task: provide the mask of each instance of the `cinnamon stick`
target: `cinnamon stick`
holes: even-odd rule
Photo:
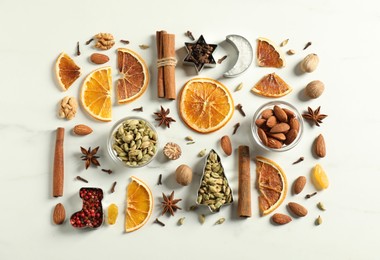
[[[164,80],[164,68],[160,66],[158,67],[157,82],[157,94],[159,98],[163,98],[165,97]],[[166,31],[156,31],[156,40],[157,52],[157,56],[158,60],[162,59],[163,57],[163,35],[166,34]]]
[[[64,133],[65,132],[64,128],[60,127],[58,127],[56,133],[55,153],[54,157],[53,174],[53,196],[55,197],[59,197],[63,196],[64,173],[64,153],[63,149]]]
[[[251,205],[250,172],[250,156],[249,147],[243,145],[238,147],[238,156],[239,160],[238,165],[239,169],[238,184],[238,215],[241,217],[251,217]]]
[[[171,64],[173,65],[165,65],[164,68],[164,78],[165,98],[168,99],[172,100],[176,99],[175,75],[175,64]],[[174,59],[175,57],[175,35],[173,34],[163,34],[163,58],[170,58]]]

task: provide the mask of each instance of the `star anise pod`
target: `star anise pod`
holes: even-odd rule
[[[98,156],[96,156],[96,154],[99,148],[99,146],[94,149],[92,151],[90,146],[88,150],[84,149],[86,148],[80,147],[80,148],[83,155],[81,157],[84,162],[85,160],[85,168],[88,169],[88,168],[91,164],[91,163],[96,166],[100,166],[100,162],[96,159],[100,157]]]
[[[316,110],[313,111],[309,106],[308,108],[308,112],[301,115],[305,118],[305,119],[313,121],[313,123],[319,127],[322,122],[323,119],[327,117],[328,116],[324,114],[320,114],[320,107],[321,109],[320,105]]]
[[[157,116],[156,121],[160,121],[159,125],[157,126],[162,126],[160,125],[165,124],[166,127],[170,128],[170,123],[172,122],[176,122],[173,118],[169,117],[168,116],[169,112],[170,114],[170,109],[165,110],[161,105],[161,109],[160,112],[155,112],[154,114]]]
[[[174,216],[174,212],[178,209],[181,210],[181,208],[176,205],[178,202],[182,200],[183,199],[174,199],[174,190],[170,195],[168,198],[164,193],[162,193],[163,197],[162,207],[163,207],[162,214],[163,215],[167,212],[168,212],[173,216]]]

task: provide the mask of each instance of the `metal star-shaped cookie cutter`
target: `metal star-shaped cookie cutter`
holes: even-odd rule
[[[215,50],[217,48],[217,44],[207,44],[202,34],[195,43],[191,43],[185,42],[185,45],[188,53],[183,62],[187,65],[194,65],[196,69],[197,73],[198,73],[205,67],[215,67],[216,65],[215,59],[213,58],[212,54]]]

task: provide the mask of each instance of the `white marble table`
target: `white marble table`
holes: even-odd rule
[[[180,259],[211,258],[230,259],[236,257],[278,259],[377,259],[380,209],[378,186],[379,177],[378,154],[379,141],[376,137],[380,124],[377,110],[379,75],[380,12],[376,1],[296,1],[192,1],[188,3],[173,1],[4,1],[0,3],[1,40],[0,45],[0,85],[2,92],[0,106],[1,159],[2,167],[0,178],[1,213],[0,222],[0,259],[104,259],[108,258],[143,259]],[[245,85],[241,91],[232,93],[235,102],[243,105],[248,117],[243,117],[237,112],[225,127],[212,134],[200,135],[187,128],[179,117],[176,101],[159,100],[156,96],[155,32],[162,29],[176,35],[177,59],[182,60],[185,55],[184,42],[190,40],[183,34],[190,29],[197,38],[202,33],[208,42],[220,44],[214,54],[216,60],[226,54],[228,58],[215,68],[204,69],[199,76],[220,79],[232,92],[241,81]],[[88,56],[95,50],[82,44],[82,56],[74,56],[77,41],[83,43],[98,32],[112,32],[117,39],[126,39],[131,42],[128,47],[140,53],[148,64],[152,77],[149,88],[141,98],[130,104],[113,106],[113,122],[107,123],[93,121],[81,108],[74,120],[66,121],[56,117],[57,103],[66,95],[78,96],[80,87],[85,75],[96,67],[88,62]],[[251,149],[251,175],[253,217],[239,220],[236,213],[237,203],[223,208],[219,214],[208,215],[203,226],[198,222],[197,213],[181,210],[174,217],[160,216],[160,200],[162,192],[168,194],[173,190],[183,201],[179,204],[185,209],[193,204],[200,175],[196,175],[192,184],[184,189],[175,183],[173,173],[178,164],[187,163],[197,174],[201,174],[202,162],[196,155],[202,148],[213,149],[222,154],[218,141],[225,134],[231,135],[234,126],[238,121],[241,125],[238,134],[232,136],[233,147],[248,143]],[[250,93],[250,88],[264,75],[274,71],[279,74],[294,88],[293,92],[281,99],[292,103],[302,111],[309,106],[315,108],[320,105],[328,117],[319,129],[306,124],[304,135],[297,147],[285,153],[268,153],[258,148],[251,137],[250,128],[251,118],[258,107],[269,100]],[[152,189],[154,200],[154,211],[148,223],[138,231],[128,234],[123,233],[124,214],[120,214],[115,226],[105,225],[97,230],[81,232],[73,229],[67,220],[62,226],[54,226],[51,215],[55,204],[61,201],[65,206],[68,217],[82,206],[77,191],[86,184],[75,180],[77,174],[89,180],[88,186],[103,188],[105,192],[104,207],[115,202],[123,212],[126,185],[133,174],[144,180]],[[284,169],[290,184],[299,175],[309,176],[310,170],[317,162],[322,164],[330,179],[330,187],[309,200],[289,194],[277,211],[286,213],[286,203],[292,201],[300,202],[310,210],[308,216],[281,227],[272,226],[268,217],[260,217],[258,209],[254,158],[257,154],[276,160]],[[139,115],[154,123],[153,112],[158,111],[160,105],[170,109],[176,121],[170,129],[158,128],[161,144],[172,141],[182,145],[183,155],[179,160],[167,162],[161,154],[146,168],[129,170],[116,166],[107,154],[106,147],[107,137],[114,122],[127,115]],[[260,68],[254,64],[238,78],[223,78],[222,74],[230,68],[236,58],[233,48],[224,40],[228,34],[239,34],[247,38],[255,49],[257,36],[267,37],[278,43],[289,37],[289,43],[284,49],[292,48],[298,52],[293,56],[287,56],[287,66],[281,70]],[[65,93],[60,90],[54,79],[53,69],[56,58],[62,50],[73,56],[83,70],[83,76]],[[65,127],[65,184],[64,197],[52,198],[52,168],[56,127]],[[109,175],[95,168],[84,170],[79,147],[94,147],[100,145],[101,167],[113,169],[114,173]],[[321,60],[319,68],[313,74],[299,75],[294,69],[305,54],[316,52]],[[237,202],[237,154],[236,149],[231,157],[221,156]],[[325,93],[317,100],[304,100],[302,90],[308,82],[317,79],[326,83]],[[324,133],[327,145],[327,157],[319,160],[312,157],[311,144],[318,133]],[[187,80],[196,76],[192,67],[185,67],[179,62],[176,71],[177,92]],[[73,126],[80,123],[87,124],[95,130],[90,136],[74,137],[70,132]],[[115,47],[106,53],[112,58],[109,64],[113,67],[113,78],[117,79]],[[323,201],[327,209],[324,213],[316,208],[317,201]],[[197,141],[194,145],[187,145],[184,137],[190,135]],[[167,226],[162,227],[152,222],[158,215]],[[315,227],[314,220],[320,214],[324,224]],[[118,184],[113,195],[107,192],[115,180]],[[219,227],[213,223],[222,216],[227,221]],[[290,163],[304,155],[305,161],[294,166]],[[179,217],[186,217],[186,223],[180,227],[176,224]],[[132,108],[144,106],[144,113],[131,112]],[[163,186],[156,185],[159,173],[163,175]],[[138,44],[148,44],[152,48],[140,50]],[[310,40],[313,44],[303,52],[302,47]],[[314,190],[309,182],[304,194]]]

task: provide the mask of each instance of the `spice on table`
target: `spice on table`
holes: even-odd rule
[[[101,169],[102,171],[107,173],[110,174],[113,172],[111,169]]]
[[[88,180],[85,179],[80,176],[77,176],[76,179],[82,181],[86,183],[88,183]]]
[[[309,107],[308,108],[308,112],[303,114],[302,113],[302,117],[313,122],[317,126],[319,127],[321,123],[324,123],[321,121],[327,117],[327,115],[323,114],[320,113],[320,110],[321,106],[320,106],[315,110],[314,110]]]
[[[86,42],[85,44],[88,45],[95,39],[92,38],[87,41]]]
[[[205,67],[215,67],[216,65],[215,59],[213,57],[213,53],[217,47],[217,44],[207,44],[202,34],[195,43],[191,43],[185,42],[185,45],[188,53],[184,60],[184,64],[193,65],[194,65],[197,72],[198,73]]]
[[[295,50],[291,49],[289,49],[286,53],[289,55],[294,55],[296,53]]]
[[[155,223],[156,223],[164,227],[166,225],[162,222],[157,218],[156,218],[154,222]]]
[[[239,217],[251,217],[252,214],[251,209],[251,189],[250,184],[251,186],[250,175],[250,152],[248,146],[241,145],[238,149],[238,184],[239,182],[238,189],[238,213]]]
[[[302,49],[304,50],[308,48],[308,47],[312,45],[312,42],[307,42],[304,48]]]
[[[186,138],[185,136],[185,140],[188,141],[194,141],[192,137],[191,136],[187,136]]]
[[[288,44],[289,39],[287,39],[285,40],[280,43],[280,47],[284,47],[286,44],[287,46],[287,42]]]
[[[161,202],[163,210],[162,211],[162,215],[163,215],[167,212],[169,212],[173,217],[176,210],[181,210],[181,208],[177,205],[176,204],[183,199],[174,199],[174,192],[173,190],[169,197],[168,195],[167,197],[164,193],[162,193],[164,202]]]
[[[233,135],[236,134],[237,131],[240,126],[240,123],[238,123],[234,125]]]
[[[314,192],[310,194],[308,194],[304,197],[307,199],[308,199],[316,195],[317,193],[318,192]]]
[[[125,44],[129,44],[131,42],[128,40],[122,40],[124,39],[120,40],[121,43]]]
[[[236,105],[236,109],[245,117],[246,115],[243,109],[243,107],[240,103]]]
[[[198,157],[202,157],[205,156],[206,152],[206,149],[202,149],[198,154]]]
[[[143,112],[143,107],[142,106],[137,108],[132,109],[132,111]]]
[[[180,225],[180,226],[184,224],[185,218],[186,217],[181,217],[178,221],[178,225]]]
[[[111,187],[110,192],[110,193],[114,193],[115,192],[115,188],[117,184],[116,180],[115,183],[114,181]]]
[[[142,45],[139,45],[140,49],[148,49],[149,47],[149,45],[144,44],[140,44]]]
[[[220,225],[224,223],[225,222],[225,218],[222,218],[218,219],[215,223],[215,225]]]
[[[189,207],[189,211],[194,211],[198,209],[198,206],[197,205],[193,205]]]
[[[317,206],[320,210],[325,211],[326,209],[323,203],[322,202],[318,202]]]
[[[194,144],[196,142],[193,141],[191,142],[185,143],[188,145]]]
[[[80,50],[80,48],[79,41],[78,40],[77,45],[76,51],[77,49],[76,53],[78,57],[81,53]]]
[[[243,83],[241,83],[235,88],[235,92],[241,90],[243,87]]]
[[[85,169],[89,169],[87,168],[92,164],[96,166],[100,166],[100,164],[98,160],[96,160],[100,157],[95,155],[99,149],[99,146],[94,149],[92,151],[90,146],[88,150],[84,149],[86,148],[80,147],[80,148],[83,155],[81,157],[84,162],[85,160]]]
[[[56,140],[55,147],[53,175],[53,196],[55,197],[59,197],[63,196],[64,176],[64,148],[63,150],[64,134],[65,130],[61,127],[58,127],[56,131]]]
[[[164,125],[169,128],[170,128],[170,124],[173,122],[177,122],[174,119],[168,116],[170,112],[170,109],[166,109],[166,111],[161,105],[161,109],[160,112],[155,112],[154,114],[158,117],[154,120],[159,121],[160,121],[158,126]]]
[[[157,186],[158,185],[162,185],[162,174],[159,175]]]
[[[304,157],[300,157],[300,158],[292,163],[293,165],[296,164],[297,164],[303,161],[304,159]]]
[[[191,31],[188,30],[185,34],[186,36],[190,38],[190,39],[194,41],[195,39]]]
[[[176,97],[175,71],[175,67],[177,63],[175,51],[175,34],[170,34],[165,31],[157,31],[156,34],[157,58],[157,68],[158,72],[157,79],[157,94],[159,98],[165,98],[173,101]]]
[[[199,216],[199,220],[201,224],[204,224],[205,220],[205,215],[204,214],[200,214]]]
[[[224,55],[222,58],[218,59],[217,63],[220,64],[227,58],[227,55]]]
[[[318,217],[315,222],[316,225],[321,225],[323,221],[322,220],[321,216],[318,216]]]

